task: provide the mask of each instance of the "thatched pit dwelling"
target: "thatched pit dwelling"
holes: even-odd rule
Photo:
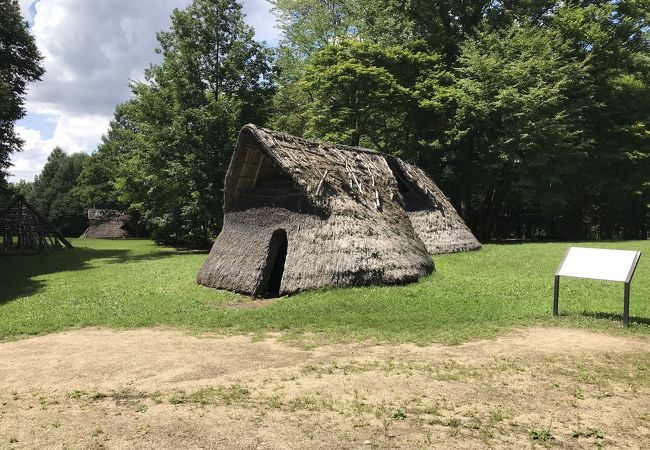
[[[421,168],[394,157],[388,157],[388,162],[397,180],[404,207],[417,234],[425,244],[431,255],[481,249],[481,245],[444,194]]]
[[[108,209],[88,209],[88,216],[90,225],[79,238],[102,239],[127,239],[130,235],[126,228],[127,223],[130,219],[130,215],[126,212]]]
[[[275,296],[326,286],[340,286],[407,283],[432,272],[434,267],[425,242],[418,235],[409,217],[417,212],[423,223],[436,214],[419,213],[425,207],[414,205],[408,213],[401,192],[412,194],[420,203],[428,206],[427,199],[439,194],[439,190],[426,192],[434,183],[426,184],[419,178],[422,174],[397,158],[389,158],[375,151],[310,141],[247,124],[242,130],[225,180],[224,225],[197,277],[201,285],[258,296]],[[451,244],[439,244],[445,250],[453,249]],[[466,228],[454,210],[454,217]],[[400,179],[393,173],[400,169]],[[446,202],[435,204],[452,207]],[[421,224],[424,233],[428,228]]]

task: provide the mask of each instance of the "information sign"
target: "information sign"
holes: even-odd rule
[[[641,253],[637,251],[571,247],[567,251],[555,274],[555,281],[553,310],[554,316],[558,317],[559,287],[560,276],[595,279],[600,280],[624,282],[624,310],[623,319],[624,325],[628,326],[629,314],[630,283],[636,269]]]

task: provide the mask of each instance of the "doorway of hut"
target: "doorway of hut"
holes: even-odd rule
[[[266,298],[271,298],[279,296],[280,292],[282,279],[284,271],[288,247],[287,232],[281,228],[272,233],[269,245],[269,250],[265,270],[264,282],[261,291],[262,296]]]

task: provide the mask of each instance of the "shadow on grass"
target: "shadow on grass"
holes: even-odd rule
[[[580,314],[587,317],[599,319],[604,319],[614,321],[618,321],[622,323],[623,319],[623,315],[621,314],[601,312],[584,312]],[[629,316],[629,321],[630,325],[634,324],[634,323],[643,325],[650,326],[650,318],[633,316]]]
[[[86,270],[92,267],[91,262],[95,260],[104,260],[103,263],[113,264],[152,260],[169,257],[173,257],[175,253],[167,251],[134,255],[132,251],[119,249],[95,249],[84,247],[78,247],[71,250],[52,251],[40,254],[0,256],[0,305],[7,303],[18,298],[31,295],[43,288],[45,283],[34,278],[42,275],[62,272]]]

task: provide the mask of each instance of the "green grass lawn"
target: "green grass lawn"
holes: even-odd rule
[[[113,241],[91,240],[72,240],[75,250],[41,255],[0,257],[0,339],[45,333],[74,327],[103,326],[122,328],[153,326],[181,327],[193,330],[226,333],[260,333],[284,330],[289,338],[312,332],[326,339],[352,339],[369,338],[379,340],[425,342],[459,342],[530,324],[573,326],[614,331],[625,334],[650,334],[650,263],[642,257],[632,287],[630,329],[624,330],[621,325],[623,284],[563,278],[560,299],[560,320],[554,320],[551,315],[553,275],[568,243],[505,245],[487,245],[480,251],[434,257],[437,272],[417,283],[405,286],[320,290],[280,299],[260,309],[232,308],[232,304],[244,300],[241,296],[197,286],[194,279],[206,254],[180,254],[145,240]],[[613,243],[595,243],[578,245],[638,250],[650,254],[650,240]]]

